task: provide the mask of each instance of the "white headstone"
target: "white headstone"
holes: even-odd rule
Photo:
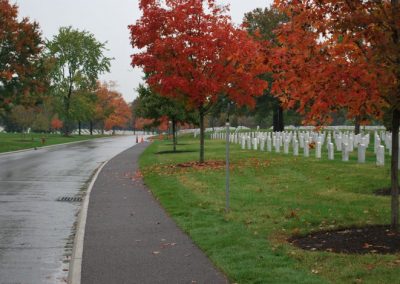
[[[374,141],[374,153],[377,153],[377,151],[381,143],[381,141],[378,135],[376,135]]]
[[[253,149],[256,150],[258,149],[258,138],[253,138]]]
[[[358,147],[358,163],[365,163],[366,147],[364,144],[359,144]]]
[[[263,136],[260,140],[260,150],[263,151],[265,150],[265,139]]]
[[[319,140],[316,144],[316,150],[315,154],[317,159],[320,159],[321,157],[321,152],[322,144]]]
[[[299,154],[299,143],[296,139],[293,143],[293,154],[294,156],[298,156]]]
[[[289,140],[285,140],[284,143],[284,153],[287,154],[289,153]]]
[[[329,144],[329,143],[333,142],[331,140],[331,134],[329,133],[327,137],[327,142],[326,146],[328,150]]]
[[[337,137],[336,142],[337,151],[342,151],[342,137],[338,136],[340,137]]]
[[[304,135],[302,134],[299,135],[299,140],[300,148],[304,148]]]
[[[328,146],[328,159],[330,160],[334,160],[334,145],[333,143],[329,143]]]
[[[280,153],[280,144],[277,140],[275,146],[275,151],[276,153]]]
[[[268,152],[272,152],[272,140],[270,136],[268,136],[267,139],[267,150]]]
[[[306,143],[304,143],[304,157],[309,157],[309,146],[308,142]]]
[[[376,158],[376,162],[377,166],[384,166],[385,162],[385,147],[382,145],[380,145],[377,149]]]
[[[349,141],[348,144],[348,150],[349,152],[353,152],[354,148],[354,140],[352,136],[351,136],[348,141]]]
[[[342,161],[349,161],[349,154],[348,145],[347,143],[343,143],[342,148]]]

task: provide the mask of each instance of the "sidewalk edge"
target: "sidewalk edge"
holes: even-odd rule
[[[105,166],[111,159],[104,162],[98,169],[92,179],[89,186],[80,210],[78,220],[76,234],[74,239],[74,243],[72,255],[69,267],[68,279],[67,283],[72,284],[81,284],[81,274],[82,264],[83,248],[85,231],[87,216],[89,201],[91,192],[94,185],[100,173]]]

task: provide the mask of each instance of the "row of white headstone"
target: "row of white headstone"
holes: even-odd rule
[[[228,136],[231,143],[240,144],[242,149],[248,149],[272,152],[273,150],[277,153],[289,154],[290,147],[294,156],[299,156],[301,148],[303,152],[304,157],[310,157],[310,148],[315,148],[315,157],[319,160],[322,156],[322,149],[325,144],[329,160],[335,160],[335,151],[341,152],[342,160],[349,161],[349,154],[357,149],[358,159],[358,163],[365,163],[366,152],[370,143],[370,133],[356,135],[352,132],[348,131],[321,132],[303,131],[291,131],[287,132],[257,132],[233,133]],[[385,146],[380,143],[385,140],[386,147],[390,149],[388,154],[391,154],[391,133],[387,132],[374,132],[374,152],[376,155],[376,164],[383,167],[385,163]],[[226,132],[215,132],[211,134],[211,139],[226,139]]]

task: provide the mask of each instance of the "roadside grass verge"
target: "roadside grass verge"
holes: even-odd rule
[[[213,167],[199,170],[175,165],[198,160],[198,140],[187,137],[182,137],[178,146],[179,153],[170,153],[171,147],[167,141],[156,141],[141,155],[140,164],[145,182],[170,215],[175,219],[178,224],[226,275],[234,283],[399,283],[400,275],[400,254],[390,255],[369,254],[365,255],[355,255],[313,251],[304,251],[289,244],[286,239],[294,235],[303,235],[315,231],[373,224],[388,224],[390,220],[390,198],[373,195],[374,190],[390,186],[390,172],[388,162],[385,167],[375,167],[373,155],[368,155],[366,164],[357,164],[354,152],[349,162],[341,162],[338,153],[334,161],[314,159],[312,151],[309,158],[297,156],[248,150],[241,150],[239,145],[231,145],[231,212],[225,213],[225,167]],[[225,160],[225,141],[206,140],[206,160]]]
[[[68,137],[61,136],[60,134],[41,134],[33,133],[29,134],[11,133],[0,133],[0,153],[21,150],[28,149],[32,148],[66,143],[86,140],[98,138],[106,136],[96,135],[82,135],[80,136],[76,135]],[[45,138],[45,142],[43,145],[41,139],[43,137]]]

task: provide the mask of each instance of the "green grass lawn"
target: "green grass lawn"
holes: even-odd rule
[[[0,153],[5,152],[14,151],[52,145],[85,140],[103,137],[98,135],[97,136],[83,135],[80,136],[76,135],[68,137],[65,137],[59,134],[35,134],[37,133],[26,134],[0,133]],[[40,138],[45,137],[45,142],[43,145]]]
[[[325,158],[320,160],[314,159],[314,152],[310,151],[311,158],[297,157],[290,155],[247,150],[241,150],[239,145],[231,145],[231,213],[225,213],[225,171],[223,167],[199,170],[169,166],[198,159],[198,140],[186,137],[180,138],[178,147],[179,153],[170,153],[172,146],[168,141],[154,142],[141,156],[140,163],[145,182],[176,222],[228,277],[232,283],[400,283],[400,255],[349,255],[324,252],[304,251],[289,244],[286,239],[292,235],[356,225],[379,224],[388,224],[390,217],[390,198],[372,195],[375,189],[389,186],[390,179],[389,162],[387,158],[385,167],[376,167],[373,153],[368,155],[368,164],[356,164],[356,151],[352,154],[350,162],[341,162],[338,153],[335,161],[329,161]],[[225,145],[223,141],[206,140],[206,160],[225,160]],[[323,157],[327,157],[325,147]]]

